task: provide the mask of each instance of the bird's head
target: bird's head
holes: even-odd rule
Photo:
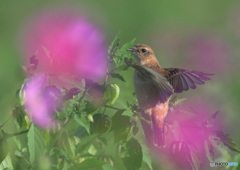
[[[131,51],[136,58],[137,62],[139,62],[139,64],[144,65],[148,65],[149,61],[150,63],[151,61],[156,59],[153,51],[149,46],[142,44],[138,44],[133,47],[128,49],[130,51]]]

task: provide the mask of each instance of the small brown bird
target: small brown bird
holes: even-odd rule
[[[208,74],[201,72],[190,70],[175,68],[162,68],[159,63],[153,51],[149,46],[142,44],[136,44],[133,48],[127,49],[132,52],[136,58],[137,63],[130,62],[126,60],[126,63],[134,68],[135,68],[134,77],[134,86],[137,99],[140,107],[144,112],[149,114],[151,118],[153,135],[153,139],[154,145],[158,147],[165,146],[165,134],[163,124],[168,111],[170,97],[175,93],[180,93],[189,90],[189,88],[195,89],[197,84],[204,84],[204,80],[211,80],[207,77],[214,74]]]

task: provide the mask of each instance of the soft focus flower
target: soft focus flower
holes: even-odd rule
[[[167,146],[165,150],[159,150],[156,153],[155,151],[156,157],[161,157],[158,155],[169,155],[171,161],[176,163],[177,167],[180,169],[191,169],[189,162],[189,160],[196,156],[199,161],[204,165],[205,164],[209,165],[209,161],[206,156],[206,145],[211,145],[210,137],[218,130],[221,130],[222,128],[220,121],[217,115],[208,103],[200,101],[192,100],[193,101],[188,101],[174,107],[168,114],[165,119],[167,126],[167,133],[166,140]]]
[[[105,75],[107,67],[107,51],[102,33],[89,21],[70,12],[63,12],[57,11],[46,12],[46,11],[34,19],[25,31],[24,39],[25,61],[25,69],[28,75],[32,76],[24,86],[24,90],[26,95],[24,106],[28,115],[33,123],[43,128],[52,128],[56,127],[55,114],[56,110],[60,109],[62,96],[61,97],[61,92],[57,87],[63,89],[66,93],[63,99],[67,100],[72,98],[72,96],[78,94],[80,91],[80,85],[81,79],[99,80]]]
[[[54,86],[48,86],[48,81],[49,81],[47,76],[42,74],[38,75],[30,78],[30,79],[25,85],[23,89],[25,93],[25,100],[24,105],[26,112],[32,121],[34,123],[42,128],[53,128],[57,125],[54,119],[54,113],[56,110],[60,105],[61,93],[59,89]]]
[[[34,19],[30,26],[26,31],[25,40],[25,56],[27,57],[25,60],[28,64],[29,60],[29,56],[36,53],[39,61],[38,65],[37,72],[42,72],[47,73],[51,76],[64,76],[68,77],[73,76],[78,76],[76,77],[81,78],[100,79],[106,72],[106,61],[107,63],[106,54],[107,50],[104,42],[104,38],[101,32],[91,23],[85,19],[81,17],[67,13],[54,12],[52,13],[48,13],[41,15]]]

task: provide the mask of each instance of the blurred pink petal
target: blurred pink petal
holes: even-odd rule
[[[50,75],[59,76],[67,76],[65,75],[77,76],[78,78],[82,78],[99,79],[103,77],[106,72],[107,53],[107,49],[104,43],[104,38],[101,32],[91,23],[85,19],[81,17],[67,13],[56,12],[54,13],[48,13],[41,15],[34,19],[34,20],[28,29],[26,30],[27,34],[25,37],[25,43],[26,47],[25,51],[27,56],[31,56],[33,54],[38,53],[39,62],[37,71],[47,73]],[[25,61],[27,62],[30,60],[26,57]]]
[[[54,86],[47,86],[48,82],[48,77],[42,74],[33,77],[25,84],[24,89],[26,95],[25,100],[24,106],[26,110],[26,112],[32,121],[34,123],[40,127],[43,128],[53,128],[57,125],[54,119],[54,113],[60,104],[61,94],[60,90],[58,89]]]
[[[209,137],[216,131],[222,129],[221,122],[218,117],[214,116],[214,109],[206,102],[192,100],[183,103],[174,107],[172,111],[169,112],[165,120],[167,124],[167,130],[168,128],[166,140],[167,145],[168,144],[166,149],[162,150],[158,150],[158,153],[156,153],[156,149],[154,150],[157,157],[162,157],[159,155],[168,155],[172,162],[175,162],[177,167],[180,169],[191,169],[189,162],[189,158],[191,158],[191,155],[196,155],[201,162],[201,164],[205,164],[209,165],[209,161],[206,156],[206,144],[209,140]]]

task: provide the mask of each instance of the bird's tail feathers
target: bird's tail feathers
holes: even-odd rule
[[[167,130],[165,126],[164,125],[163,118],[157,119],[152,114],[151,118],[152,120],[152,124],[153,138],[153,142],[155,146],[160,147],[165,147],[166,145],[166,132]]]

